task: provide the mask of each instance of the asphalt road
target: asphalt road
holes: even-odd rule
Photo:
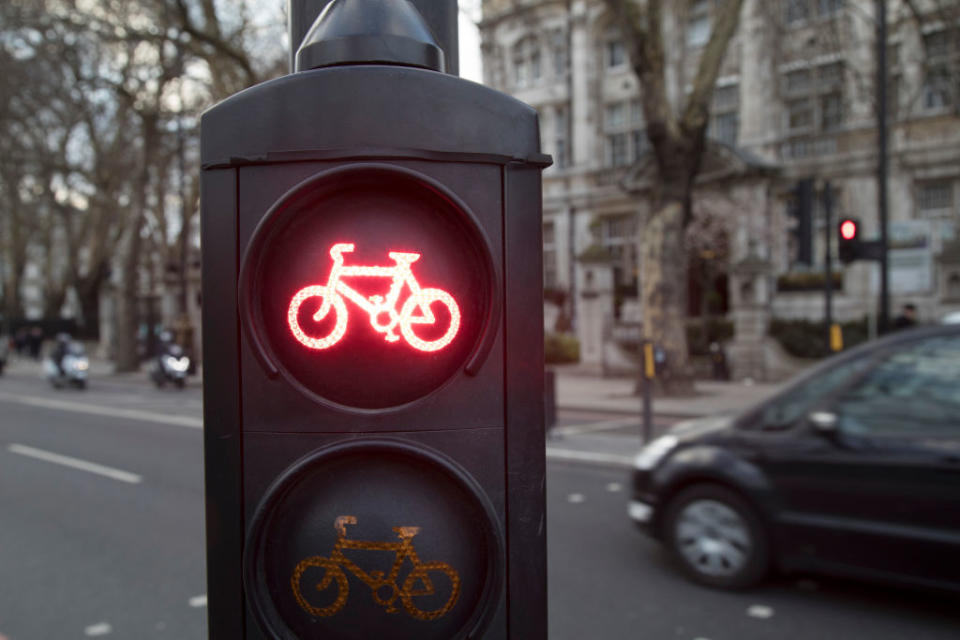
[[[0,640],[39,640],[96,637],[191,639],[205,636],[202,454],[199,388],[157,391],[138,381],[94,380],[89,391],[52,391],[33,375],[14,374],[0,379]],[[751,592],[729,594],[702,589],[684,581],[658,546],[633,529],[625,515],[627,471],[616,467],[553,461],[548,464],[550,638],[554,640],[639,638],[728,639],[956,639],[960,628],[960,599],[822,579],[778,578]],[[628,424],[610,427],[620,417],[598,414],[561,414],[560,427],[574,427],[561,437],[568,447],[576,447],[577,437],[616,437],[620,429],[625,456],[634,450],[638,439]]]

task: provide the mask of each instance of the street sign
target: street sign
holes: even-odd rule
[[[204,398],[210,638],[533,639],[546,639],[541,216],[540,173],[550,160],[540,153],[536,111],[504,95],[441,72],[443,56],[415,11],[405,0],[333,1],[309,32],[298,56],[299,72],[246,90],[208,111],[202,119],[202,216],[204,315]]]

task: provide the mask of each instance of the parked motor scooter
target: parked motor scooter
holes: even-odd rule
[[[179,345],[171,344],[156,358],[150,377],[158,388],[164,387],[168,382],[179,388],[184,388],[187,374],[190,368],[190,359]]]
[[[87,385],[89,364],[84,348],[81,344],[73,342],[68,345],[59,365],[59,367],[53,355],[46,358],[43,364],[44,372],[48,380],[53,387],[59,389],[69,385],[79,389],[85,389]]]

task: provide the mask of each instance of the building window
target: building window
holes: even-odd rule
[[[650,144],[645,129],[641,129],[639,130],[633,130],[631,134],[632,158],[634,162],[638,161],[650,148]]]
[[[788,24],[798,23],[809,19],[809,0],[785,0],[785,19]]]
[[[922,214],[933,215],[948,213],[952,211],[954,201],[953,184],[951,180],[938,180],[920,183],[918,186],[918,192],[917,196],[919,209]]]
[[[844,8],[845,0],[818,0],[818,15],[822,17],[831,16],[839,12]]]
[[[697,0],[691,4],[687,21],[686,42],[688,47],[702,47],[708,42],[711,34],[710,5],[709,0]]]
[[[929,111],[939,111],[947,108],[952,104],[953,84],[951,76],[947,73],[935,72],[928,74],[924,82],[922,89],[922,101],[923,109]]]
[[[628,141],[626,133],[616,133],[607,135],[608,159],[608,166],[615,167],[621,167],[628,164]]]
[[[606,142],[606,166],[615,168],[629,165],[633,161],[637,160],[647,149],[647,143],[639,100],[613,102],[604,107],[604,130]]]
[[[718,141],[732,146],[736,144],[739,126],[739,85],[735,84],[715,88],[712,100],[711,117],[707,135]]]
[[[569,120],[567,107],[559,106],[555,108],[554,119],[554,159],[555,165],[559,170],[570,166],[569,139]]]
[[[626,64],[627,59],[626,54],[626,50],[623,41],[619,39],[606,41],[605,53],[606,67],[609,69],[620,67]]]
[[[813,68],[797,69],[783,74],[783,88],[786,105],[786,126],[790,134],[836,131],[842,127],[845,118],[843,93],[845,69],[843,62],[831,62]]]
[[[926,61],[925,76],[921,94],[923,110],[938,111],[951,107],[960,95],[960,86],[954,70],[960,55],[960,49],[956,45],[956,41],[960,35],[960,29],[943,29],[923,35],[923,44]]]
[[[601,217],[599,228],[599,241],[601,245],[614,260],[616,285],[636,287],[637,277],[636,243],[637,223],[636,216],[632,214]]]
[[[821,130],[827,132],[839,129],[843,121],[843,112],[842,95],[839,91],[820,95]]]
[[[518,89],[538,83],[542,75],[540,46],[538,40],[532,36],[521,40],[515,44],[512,50],[513,78],[514,84]]]
[[[811,129],[813,124],[813,111],[810,100],[806,97],[801,99],[787,102],[788,120],[788,127],[791,132]]]
[[[568,66],[569,62],[567,36],[565,32],[558,30],[553,32],[550,39],[551,57],[554,77],[560,79],[565,78],[568,72]]]
[[[543,266],[544,270],[543,274],[544,278],[543,284],[545,289],[556,289],[558,286],[558,277],[557,254],[555,224],[553,221],[545,221],[543,225]]]

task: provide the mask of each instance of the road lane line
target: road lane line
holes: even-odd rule
[[[178,426],[190,428],[202,429],[203,425],[202,419],[197,417],[165,414],[149,411],[92,405],[86,403],[40,397],[15,395],[8,393],[0,393],[0,400],[19,403],[29,406],[109,417],[120,418]]]
[[[108,467],[87,461],[19,444],[10,444],[7,448],[12,453],[32,458],[107,477],[115,480],[132,484],[137,484],[142,481],[142,477],[136,474]]]
[[[633,461],[632,457],[622,455],[563,449],[548,446],[546,452],[547,459],[577,462],[586,462],[623,467],[632,467]]]
[[[84,630],[85,635],[89,637],[94,637],[107,635],[112,632],[112,628],[110,624],[105,622],[87,626]]]

